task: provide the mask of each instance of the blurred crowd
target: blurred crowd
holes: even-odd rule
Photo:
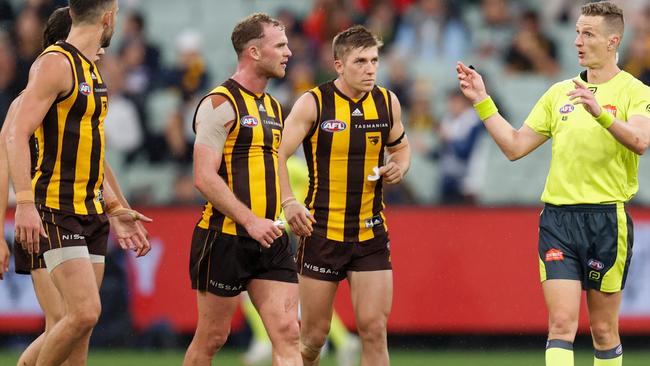
[[[453,83],[438,85],[420,77],[414,68],[430,69],[431,73],[453,74],[455,61],[468,59],[493,63],[506,75],[532,75],[547,78],[549,83],[565,75],[564,64],[576,64],[576,59],[562,61],[558,41],[549,30],[562,26],[570,30],[578,14],[580,2],[568,0],[521,1],[505,0],[314,0],[311,10],[299,15],[290,8],[284,8],[272,15],[284,22],[292,54],[285,79],[272,82],[271,90],[288,112],[299,95],[318,84],[336,77],[332,64],[331,39],[338,32],[354,24],[364,24],[383,39],[380,83],[395,93],[402,103],[403,117],[416,158],[430,162],[436,171],[437,184],[432,184],[431,200],[423,203],[412,187],[425,184],[390,187],[386,193],[387,202],[412,203],[473,204],[480,189],[485,163],[479,145],[485,130],[470,104],[458,93]],[[163,44],[157,44],[148,37],[146,14],[139,12],[137,6],[122,6],[120,33],[99,65],[109,86],[110,106],[105,126],[109,156],[120,176],[136,176],[123,184],[130,201],[142,204],[192,204],[200,201],[192,182],[191,163],[193,136],[191,121],[197,101],[227,74],[216,77],[205,57],[204,34],[187,29]],[[63,0],[28,0],[16,7],[16,2],[0,0],[0,122],[4,119],[9,104],[25,86],[30,65],[40,53],[43,24],[54,8],[68,4]],[[621,51],[619,66],[650,85],[650,7],[645,0],[615,1],[625,9],[627,25],[625,47]],[[161,89],[173,95],[162,118],[152,110],[152,94]],[[165,48],[173,48],[174,61],[168,64],[161,57]],[[161,194],[154,194],[160,185],[166,185]],[[413,174],[408,180],[427,179]]]

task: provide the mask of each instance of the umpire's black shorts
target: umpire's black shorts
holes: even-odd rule
[[[624,287],[632,255],[633,237],[633,224],[622,203],[598,205],[572,205],[558,206],[546,204],[540,218],[539,235],[539,257],[541,281],[556,279],[568,279],[581,281],[583,289],[592,289],[609,293],[621,291]]]

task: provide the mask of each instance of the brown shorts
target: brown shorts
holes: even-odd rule
[[[297,259],[298,270],[300,274],[311,278],[328,281],[340,281],[346,278],[348,271],[367,271],[392,270],[390,254],[390,241],[387,232],[372,239],[360,242],[343,242],[333,241],[320,236],[314,235],[302,239],[298,248]]]
[[[15,241],[13,247],[13,252],[15,267],[15,272],[19,274],[24,274],[29,275],[32,270],[41,269],[45,269],[46,265],[43,256],[37,253],[29,254],[26,250],[22,248],[21,244]]]
[[[87,246],[90,255],[106,256],[107,244],[110,226],[106,214],[92,215],[77,215],[48,208],[37,204],[38,211],[41,216],[44,228],[49,238],[40,237],[39,253],[30,254],[25,251],[20,244],[14,243],[15,271],[20,274],[29,274],[33,270],[46,267],[42,254],[49,250],[63,247],[80,246]]]
[[[193,233],[189,266],[192,288],[201,291],[207,291],[221,297],[233,297],[245,290],[251,279],[262,279],[282,282],[297,283],[296,265],[291,250],[287,233],[274,241],[269,249],[262,248],[258,242],[250,238],[225,234],[212,230],[196,227]]]

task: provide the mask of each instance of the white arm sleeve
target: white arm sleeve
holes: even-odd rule
[[[199,143],[222,152],[228,133],[227,125],[235,119],[235,113],[230,103],[225,101],[215,108],[212,103],[212,99],[208,97],[204,99],[198,108],[195,119],[196,137],[195,143]]]

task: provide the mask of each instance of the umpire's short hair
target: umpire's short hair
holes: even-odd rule
[[[581,7],[581,14],[587,16],[602,16],[606,25],[612,33],[615,33],[622,37],[624,32],[624,23],[623,10],[614,3],[609,1],[599,1],[586,4]]]

